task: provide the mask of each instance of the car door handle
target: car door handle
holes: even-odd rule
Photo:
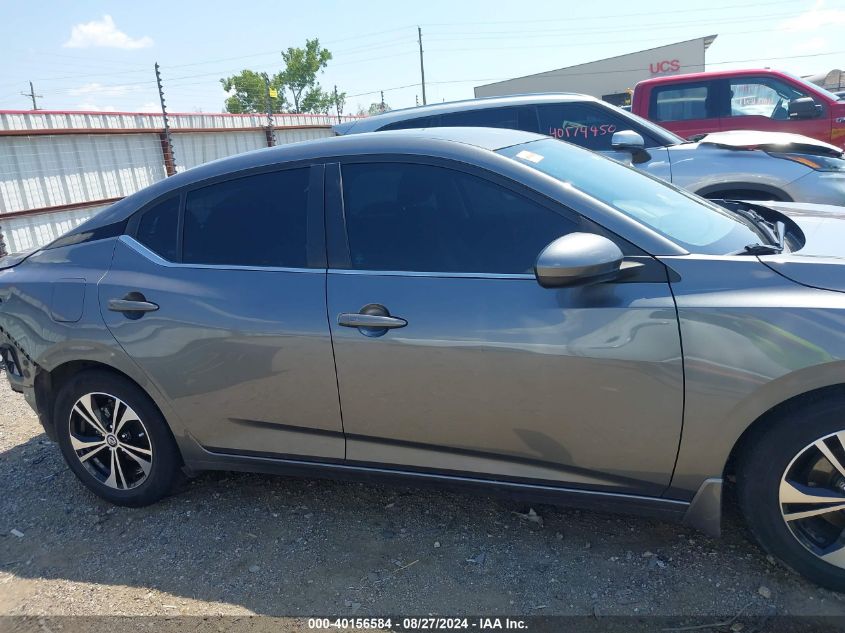
[[[108,302],[108,308],[110,311],[127,313],[137,313],[137,314],[156,311],[160,308],[157,304],[143,300],[125,299],[110,299]]]
[[[340,313],[337,320],[339,326],[358,328],[375,328],[392,329],[405,327],[408,322],[404,319],[391,316],[355,313]]]

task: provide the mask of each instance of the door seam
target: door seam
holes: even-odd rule
[[[667,280],[667,284],[671,294],[676,316],[676,321],[679,338],[679,346],[681,355],[682,401],[681,400],[682,407],[680,425],[680,430],[676,450],[676,454],[669,482],[666,488],[661,495],[662,498],[672,487],[676,473],[684,436],[684,432],[686,409],[686,361],[680,315],[677,301],[671,281]]]

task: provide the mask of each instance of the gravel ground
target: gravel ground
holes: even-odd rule
[[[534,505],[538,520],[525,518],[529,508],[502,499],[466,494],[243,474],[210,473],[192,480],[182,492],[150,508],[134,509],[112,507],[86,491],[65,466],[57,446],[46,439],[31,409],[0,379],[0,615],[315,615],[455,614],[727,616],[739,614],[845,615],[845,597],[816,587],[781,568],[749,542],[735,508],[729,506],[723,539],[712,539],[694,531],[660,521]]]

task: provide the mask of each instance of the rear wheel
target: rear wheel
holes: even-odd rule
[[[744,514],[752,532],[764,548],[791,568],[820,585],[839,591],[845,591],[845,398],[838,396],[815,402],[783,413],[762,433],[753,438],[737,473],[739,500]]]
[[[140,506],[155,502],[167,494],[179,479],[181,462],[178,451],[165,420],[148,396],[132,382],[118,375],[99,370],[83,372],[72,378],[61,388],[56,400],[54,417],[58,441],[67,463],[80,480],[100,497],[119,505]]]

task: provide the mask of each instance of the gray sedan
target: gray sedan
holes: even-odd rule
[[[654,123],[587,95],[550,93],[476,99],[398,110],[337,125],[333,129],[340,135],[399,129],[462,126],[476,126],[517,129],[545,134],[632,163],[637,167],[709,199],[775,200],[845,205],[845,161],[841,148],[804,136],[779,132],[737,131],[710,133],[695,141],[686,141]]]
[[[600,155],[538,135],[512,130],[447,128],[349,136],[262,150],[188,170],[122,200],[62,238],[30,256],[0,259],[0,344],[8,380],[25,395],[81,483],[113,503],[136,506],[160,500],[184,474],[223,469],[464,485],[540,500],[650,513],[718,534],[723,481],[735,480],[742,508],[760,544],[788,565],[825,586],[845,590],[845,274],[845,218],[810,209],[738,204],[725,209]]]

